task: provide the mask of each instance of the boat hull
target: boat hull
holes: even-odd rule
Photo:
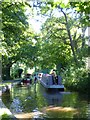
[[[64,85],[54,85],[56,84],[52,85],[48,85],[41,80],[40,81],[41,85],[48,90],[57,89],[60,91],[64,91]]]

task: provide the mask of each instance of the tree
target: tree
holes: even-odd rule
[[[44,68],[50,68],[48,69],[55,67],[56,65],[57,70],[60,71],[60,68],[66,68],[64,67],[68,65],[71,58],[71,52],[69,38],[67,34],[65,24],[61,23],[64,22],[64,17],[58,18],[54,17],[50,17],[52,18],[47,19],[45,23],[43,24],[42,31],[42,36],[41,49],[42,53],[41,51],[41,66],[42,64]]]
[[[32,39],[34,35],[34,34],[31,28],[29,28],[29,24],[28,24],[26,15],[25,14],[25,5],[24,3],[12,2],[13,3],[9,2],[2,2],[2,21],[3,25],[2,29],[4,36],[2,40],[2,42],[3,50],[6,51],[2,53],[2,75],[3,79],[10,79],[10,69],[14,63],[18,62],[17,61],[26,62],[29,61],[27,60],[32,61],[32,58],[33,52],[32,52],[35,47],[33,45]]]

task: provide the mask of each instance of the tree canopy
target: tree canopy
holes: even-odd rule
[[[3,48],[2,49],[4,50],[2,54],[2,67],[3,77],[4,79],[6,75],[6,79],[10,79],[10,69],[14,63],[16,63],[18,61],[24,62],[30,64],[28,65],[32,65],[33,57],[35,57],[35,51],[37,51],[37,49],[34,45],[33,41],[31,40],[34,38],[34,34],[33,30],[29,27],[29,25],[27,21],[27,16],[25,14],[25,4],[16,2],[14,3],[8,3],[2,2],[2,25],[3,23],[2,30],[4,35],[2,40],[2,44]]]
[[[61,67],[62,68],[64,69],[71,64],[76,64],[77,66],[83,63],[84,63],[84,58],[87,57],[87,51],[88,45],[86,45],[87,38],[84,36],[86,28],[89,24],[88,19],[89,21],[88,15],[88,11],[90,4],[90,3],[86,2],[82,3],[77,2],[75,3],[71,2],[66,4],[66,5],[62,2],[61,1],[53,2],[48,1],[46,2],[35,2],[31,1],[33,2],[3,2],[1,3],[2,11],[2,29],[3,33],[1,37],[2,37],[2,65],[3,79],[10,79],[10,70],[12,67],[12,65],[17,63],[18,62],[25,64],[31,68],[35,67],[33,66],[38,66],[38,68],[43,69],[51,69],[55,67],[59,72]],[[29,21],[28,17],[33,16],[41,17],[46,19],[42,24],[40,33],[35,33],[33,29],[29,23]],[[27,5],[29,8],[29,15],[26,15],[26,11]],[[38,21],[41,19],[37,20]]]

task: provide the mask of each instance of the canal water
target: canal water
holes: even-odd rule
[[[31,114],[31,118],[38,118],[43,120],[47,120],[49,118],[53,119],[54,117],[55,119],[55,120],[59,118],[61,119],[64,118],[69,118],[71,120],[74,118],[83,119],[90,119],[90,102],[87,95],[81,95],[76,92],[65,91],[63,92],[58,91],[58,92],[54,90],[52,91],[47,91],[43,86],[38,83],[35,85],[33,85],[28,87],[24,87],[14,86],[11,90],[10,94],[4,94],[2,95],[2,99],[4,103],[10,110],[13,114],[17,116],[26,114],[30,116]]]

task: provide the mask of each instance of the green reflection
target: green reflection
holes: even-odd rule
[[[13,98],[18,97],[22,103],[24,113],[25,112],[30,112],[34,110],[36,108],[40,109],[42,107],[47,105],[46,101],[40,92],[40,87],[39,89],[40,85],[39,87],[37,83],[37,85],[35,88],[35,85],[32,86],[28,88],[29,87],[14,87],[13,90],[13,95],[14,93]]]
[[[33,85],[29,87],[16,87],[18,86],[13,87],[12,92],[7,96],[8,95],[3,95],[2,100],[3,98],[3,101],[8,108],[10,107],[10,103],[11,105],[14,98],[18,98],[21,102],[23,112],[25,113],[29,113],[35,110],[36,109],[42,112],[45,118],[71,118],[69,119],[76,118],[87,118],[87,110],[88,102],[79,97],[78,93],[73,93],[75,92],[70,93],[66,92],[52,93],[54,92],[49,93],[39,84],[35,85],[37,86]]]

